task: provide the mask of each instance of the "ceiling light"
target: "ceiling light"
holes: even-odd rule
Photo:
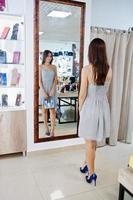
[[[46,16],[53,17],[65,18],[71,15],[73,13],[69,12],[57,11],[55,11],[55,10],[51,12]]]

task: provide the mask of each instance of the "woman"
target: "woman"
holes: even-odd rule
[[[57,81],[57,71],[56,66],[52,65],[53,58],[52,53],[51,51],[47,50],[45,50],[43,54],[42,65],[40,65],[40,85],[41,93],[42,99],[41,97],[42,106],[42,110],[44,121],[44,126],[45,134],[52,137],[54,136],[55,125],[56,113],[56,108],[57,100],[56,95],[57,95],[56,91]],[[48,108],[44,105],[46,105],[46,100],[54,102],[52,107],[50,109],[51,128],[50,132],[48,126],[47,120],[48,122]]]
[[[97,175],[95,173],[95,161],[96,143],[103,140],[105,138],[109,137],[110,133],[110,111],[109,104],[107,98],[107,93],[111,79],[112,75],[112,71],[108,64],[106,52],[106,48],[105,43],[102,39],[96,38],[90,43],[88,57],[90,64],[82,69],[81,86],[79,98],[79,109],[80,113],[79,132],[79,136],[85,139],[86,147],[86,158],[84,163],[80,170],[83,173],[88,173],[86,177],[86,182],[90,183],[94,182],[96,186]]]

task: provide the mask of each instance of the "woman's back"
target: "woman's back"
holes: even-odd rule
[[[111,79],[112,73],[111,67],[110,69],[109,67],[108,73],[107,73],[104,85],[97,85],[94,80],[93,66],[91,65],[87,66],[86,67],[87,72],[86,70],[86,72],[88,76],[88,94],[89,96],[87,97],[92,97],[90,96],[96,97],[100,97],[101,95],[101,97],[106,95],[108,91]]]
[[[91,64],[87,66],[85,66],[86,70],[86,72],[88,76],[89,85],[98,85],[95,83],[94,76],[93,67]],[[104,85],[107,85],[105,84],[110,83],[112,75],[112,71],[110,66],[106,76]],[[101,86],[103,85],[99,85],[97,86]]]

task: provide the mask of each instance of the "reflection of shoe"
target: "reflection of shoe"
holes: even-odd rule
[[[50,133],[48,127],[46,131],[45,130],[45,135],[50,136]]]
[[[48,130],[47,132],[46,130],[45,135],[50,136],[50,132]]]
[[[86,164],[84,167],[80,167],[80,172],[83,173],[87,173],[88,171],[88,166]]]

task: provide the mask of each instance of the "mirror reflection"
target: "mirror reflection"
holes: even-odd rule
[[[79,7],[50,2],[40,1],[39,10],[39,73],[40,71],[39,80],[39,138],[52,137],[77,134],[78,108],[78,101],[79,79],[79,74],[80,68],[79,64],[80,56],[80,26],[81,8]]]

